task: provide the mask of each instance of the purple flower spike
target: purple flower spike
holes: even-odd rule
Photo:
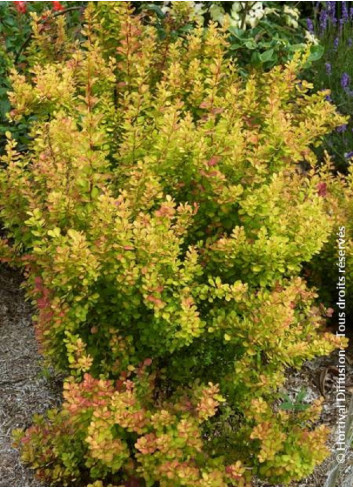
[[[353,151],[351,151],[344,154],[344,155],[347,160],[351,159],[353,156]]]
[[[314,28],[313,21],[309,18],[306,19],[308,31],[312,34],[314,34]]]
[[[342,4],[342,19],[344,23],[347,22],[349,17],[348,14],[347,2],[345,1],[343,1]]]
[[[347,129],[347,124],[343,124],[343,125],[337,127],[336,130],[338,133],[342,133],[346,131]]]
[[[331,63],[327,62],[325,64],[326,72],[327,74],[331,74],[332,70],[332,66]]]
[[[353,42],[351,37],[350,39],[349,37],[348,42],[348,46],[351,47],[352,47]]]
[[[336,15],[336,2],[334,1],[328,1],[327,4],[327,9],[329,17],[333,25],[334,23],[334,26],[337,22]]]
[[[341,85],[343,89],[347,88],[350,82],[350,78],[348,74],[345,71],[342,75],[341,80]]]
[[[336,4],[335,6],[336,2],[334,1],[328,1],[327,3],[327,7],[329,15],[331,16],[335,14],[335,10]]]
[[[324,32],[326,29],[327,28],[328,14],[326,10],[321,10],[319,19],[321,31]]]
[[[337,38],[339,37],[335,38],[334,43],[334,49],[337,50],[339,43],[339,38]]]
[[[353,17],[353,8],[350,8],[349,15],[349,16],[352,21]]]

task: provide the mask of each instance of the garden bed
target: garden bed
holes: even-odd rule
[[[351,447],[347,449],[345,463],[339,466],[337,470],[336,456],[337,454],[335,446],[337,438],[337,433],[338,413],[336,405],[336,376],[332,374],[331,367],[337,366],[337,353],[334,353],[329,356],[322,357],[310,362],[306,362],[300,372],[292,371],[289,376],[286,384],[290,397],[295,399],[302,388],[306,390],[305,401],[310,403],[324,395],[324,402],[320,422],[325,424],[330,427],[331,432],[328,444],[332,454],[319,466],[315,470],[312,475],[298,483],[297,486],[301,487],[327,487],[329,482],[330,472],[337,471],[334,487],[352,487],[353,479],[353,452]],[[347,385],[352,384],[353,374],[353,353],[352,344],[347,350],[347,379]],[[352,390],[348,387],[346,400],[347,412],[352,408]],[[346,418],[352,417],[352,411]]]
[[[31,321],[31,309],[29,304],[25,301],[23,292],[20,288],[22,278],[16,271],[1,267],[0,272],[0,422],[0,487],[7,487],[33,487],[39,485],[38,481],[34,479],[32,471],[21,463],[18,451],[12,447],[12,439],[11,434],[14,429],[29,426],[35,413],[46,411],[60,402],[60,386],[53,381],[49,372],[45,373],[41,364],[41,358],[38,353],[37,346]]]

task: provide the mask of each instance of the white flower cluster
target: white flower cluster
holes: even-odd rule
[[[305,37],[306,41],[310,44],[314,44],[315,45],[319,44],[319,41],[317,37],[313,34],[307,30],[305,32]]]
[[[283,11],[285,20],[287,25],[294,28],[297,28],[299,24],[298,25],[299,15],[299,10],[295,8],[290,7],[287,5],[285,5]]]
[[[202,24],[204,23],[204,19],[203,15],[205,14],[207,10],[205,6],[202,2],[189,1],[188,3],[192,6],[194,10],[194,14],[193,18]],[[164,14],[166,14],[170,11],[170,7],[171,1],[164,1],[162,6],[161,9],[162,10]]]
[[[289,26],[294,28],[298,28],[299,13],[298,9],[285,5],[282,12],[281,9],[264,7],[264,1],[244,2],[238,1],[232,3],[232,8],[229,14],[226,14],[222,6],[216,3],[216,2],[212,4],[209,10],[212,19],[223,25],[227,21],[229,25],[240,29],[253,28],[258,24],[261,19],[271,14],[279,16],[283,13],[285,23]]]
[[[264,7],[262,2],[258,1],[252,3],[250,9],[246,13],[244,21],[244,29],[248,24],[252,28],[254,28],[262,18],[266,15]],[[241,17],[240,19],[241,12],[244,7],[243,2],[234,2],[232,8],[232,15],[237,16],[242,23]],[[242,27],[240,23],[239,27]]]
[[[254,28],[258,23],[266,14],[266,10],[263,5],[263,2],[259,1],[255,2],[249,2],[250,8],[243,4],[247,3],[238,1],[233,3],[230,14],[226,14],[222,6],[215,3],[212,4],[209,10],[212,19],[219,22],[223,25],[226,21],[231,26],[238,28],[242,28],[246,29],[247,26]]]
[[[260,20],[270,15],[274,15],[278,17],[282,16],[286,25],[295,29],[298,28],[300,14],[298,9],[285,4],[283,9],[265,7],[263,1],[237,1],[232,3],[232,7],[230,13],[226,13],[220,2],[213,2],[208,10],[212,19],[222,25],[226,23],[230,26],[240,29],[253,28],[258,24]],[[203,2],[190,1],[194,11],[196,20],[203,24],[204,20],[203,16],[207,12],[207,8]],[[307,30],[305,36],[308,42],[314,44],[318,43],[317,38]],[[161,9],[165,14],[169,12],[171,1],[164,1]]]

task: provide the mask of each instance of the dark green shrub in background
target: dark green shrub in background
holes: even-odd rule
[[[292,58],[295,52],[304,49],[308,42],[313,44],[309,62],[318,59],[322,53],[322,48],[318,45],[317,41],[307,28],[305,18],[300,18],[300,10],[287,2],[277,2],[273,1],[265,2],[241,2],[194,2],[195,13],[198,20],[207,26],[211,20],[223,26],[228,26],[229,38],[229,55],[236,57],[237,63],[244,75],[255,69],[263,69],[267,70],[278,64],[283,64]],[[163,31],[164,19],[168,14],[171,2],[146,2],[141,4],[140,10],[146,14],[154,12],[161,36],[166,35]],[[183,26],[184,31],[193,26]]]

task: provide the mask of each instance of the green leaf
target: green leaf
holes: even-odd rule
[[[255,41],[251,39],[245,42],[245,47],[250,50],[256,49],[257,46],[255,42],[253,42]]]
[[[253,65],[257,65],[262,62],[261,61],[260,59],[259,52],[257,51],[253,51],[251,57],[251,62]]]
[[[155,12],[158,17],[158,18],[163,19],[165,16],[164,12],[161,9],[158,5],[150,4],[149,3],[146,7],[148,10],[153,11]]]
[[[96,187],[93,187],[93,188],[91,192],[91,196],[93,199],[97,198],[100,194],[100,190]]]
[[[270,49],[264,52],[259,55],[261,61],[264,63],[271,60],[274,52],[274,49]]]
[[[296,44],[290,44],[288,47],[289,51],[294,52],[304,49],[305,45],[306,44],[300,43]]]
[[[232,44],[231,45],[229,49],[232,50],[230,51],[237,50],[243,46],[239,43],[234,43]]]
[[[230,26],[229,28],[229,32],[238,39],[241,40],[244,38],[245,31],[240,29],[233,26]]]
[[[60,228],[56,227],[53,229],[48,230],[48,236],[53,237],[53,238],[58,237],[60,236],[61,232]]]
[[[319,60],[323,55],[324,53],[324,46],[320,45],[313,45],[310,50],[310,54],[308,58],[308,62],[309,60],[310,62]]]

